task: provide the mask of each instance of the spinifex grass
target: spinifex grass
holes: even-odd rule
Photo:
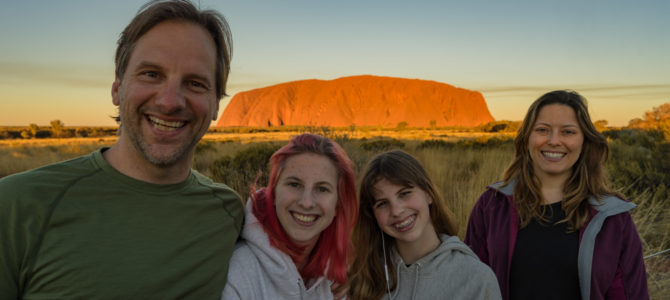
[[[421,161],[447,204],[456,215],[459,225],[459,236],[463,238],[470,212],[479,195],[483,192],[486,186],[500,180],[502,173],[513,157],[513,149],[508,140],[490,140],[485,136],[475,137],[471,140],[462,141],[463,137],[454,138],[444,137],[429,142],[423,141],[437,137],[429,132],[420,138],[408,138],[401,136],[385,136],[386,142],[375,142],[382,137],[368,136],[359,140],[359,133],[345,134],[323,131],[340,143],[356,165],[359,179],[367,161],[377,152],[386,150],[390,147],[400,147],[414,155]],[[652,254],[670,247],[670,202],[665,196],[670,185],[664,176],[670,170],[664,169],[668,162],[655,159],[652,164],[647,157],[657,152],[656,158],[670,159],[666,145],[658,141],[655,147],[642,143],[628,142],[610,142],[611,156],[608,168],[616,189],[639,206],[631,213],[642,239],[644,255]],[[257,146],[264,144],[273,147],[284,145],[290,136],[283,132],[280,138],[274,138],[266,133],[249,138],[238,135],[227,135],[209,136],[197,146],[193,164],[194,168],[210,176],[225,174],[228,184],[246,198],[250,186],[256,178],[259,170],[267,173],[266,163],[260,163],[255,155],[267,158],[268,153]],[[114,139],[89,139],[54,139],[46,143],[0,143],[0,177],[92,152],[99,147],[113,145]],[[645,260],[651,299],[660,299],[670,294],[670,253]],[[253,167],[233,169],[243,158],[255,161]],[[229,168],[224,170],[214,170],[215,166]],[[448,143],[444,140],[462,142],[458,143]]]

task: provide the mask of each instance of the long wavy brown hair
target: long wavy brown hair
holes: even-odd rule
[[[429,208],[431,221],[433,226],[438,234],[456,235],[458,231],[455,217],[443,201],[422,165],[411,155],[401,150],[393,150],[375,156],[368,164],[360,184],[359,201],[359,217],[354,229],[352,239],[356,251],[355,256],[348,279],[350,298],[355,299],[381,299],[386,291],[382,245],[382,238],[384,238],[391,290],[395,290],[397,285],[395,272],[390,259],[390,248],[394,243],[394,239],[383,233],[377,222],[372,208],[375,201],[374,194],[374,185],[384,178],[395,185],[410,187],[418,187],[429,195],[433,201]]]
[[[570,231],[579,230],[587,220],[589,213],[588,197],[594,197],[598,199],[604,195],[620,195],[609,189],[603,163],[607,160],[609,150],[606,140],[601,133],[597,131],[590,118],[586,99],[576,92],[568,90],[558,90],[544,94],[531,104],[515,139],[515,158],[503,174],[504,186],[516,181],[514,189],[514,201],[520,220],[520,228],[525,227],[534,219],[540,222],[549,221],[543,217],[545,208],[540,190],[542,184],[534,172],[532,160],[528,149],[529,139],[539,113],[544,106],[551,104],[559,104],[568,106],[574,110],[580,128],[583,133],[584,139],[580,156],[573,166],[571,174],[563,186],[563,193],[562,208],[566,214],[566,218],[558,222],[567,222]]]

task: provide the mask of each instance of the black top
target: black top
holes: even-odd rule
[[[561,201],[547,206],[544,216],[550,221],[542,225],[535,220],[531,221],[528,226],[518,231],[510,269],[510,299],[581,299],[579,285],[577,262],[579,242],[579,231],[568,233],[568,226],[566,222],[558,224],[554,224],[565,218],[565,213],[561,208]]]

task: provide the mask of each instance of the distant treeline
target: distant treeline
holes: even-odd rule
[[[208,132],[213,133],[229,133],[242,134],[280,132],[320,132],[324,133],[333,132],[348,133],[378,131],[432,130],[443,130],[455,132],[464,132],[513,133],[519,130],[522,121],[516,121],[500,120],[473,127],[452,126],[448,127],[437,127],[435,121],[431,121],[429,127],[409,127],[407,122],[400,122],[394,127],[372,126],[358,126],[354,124],[342,127],[316,126],[288,126],[266,127],[211,127]],[[0,127],[0,139],[62,138],[79,137],[96,137],[113,136],[117,134],[118,127],[67,127],[59,120],[52,120],[49,126],[39,126],[33,123],[26,127],[17,126],[13,127]],[[665,103],[646,112],[642,118],[636,118],[630,121],[628,125],[622,128],[608,127],[607,120],[598,120],[594,122],[595,127],[602,132],[609,130],[634,129],[659,132],[665,139],[670,141],[670,103]]]
[[[520,125],[520,121],[494,121],[475,127],[462,127],[458,126],[446,127],[438,127],[434,126],[422,128],[416,127],[408,127],[406,122],[399,122],[397,127],[365,126],[357,126],[354,124],[344,127],[314,126],[287,126],[265,127],[211,127],[208,132],[211,133],[228,133],[243,134],[281,132],[340,132],[344,133],[348,132],[352,133],[356,131],[363,132],[379,130],[385,131],[426,130],[444,130],[456,132],[516,132]],[[112,136],[117,135],[118,127],[78,127],[66,126],[59,120],[55,120],[51,122],[51,126],[39,126],[35,124],[31,124],[27,127],[21,126],[10,126],[0,127],[0,139],[29,139],[52,138],[91,137],[97,137]]]
[[[33,123],[28,126],[10,126],[0,127],[0,139],[29,139],[52,138],[94,137],[99,137],[112,136],[117,135],[118,127],[93,127],[71,126],[66,126],[59,120],[54,120],[50,122],[50,126],[39,126]]]
[[[357,126],[355,123],[348,126],[337,127],[325,126],[298,126],[300,125],[288,126],[258,127],[239,126],[219,127],[211,127],[208,132],[219,133],[239,133],[237,134],[252,133],[281,132],[351,132],[390,131],[419,130],[440,130],[456,132],[516,132],[520,126],[521,121],[510,121],[504,120],[502,121],[494,121],[474,127],[457,126],[437,127],[434,124],[428,127],[409,127],[407,122],[400,122],[394,127],[372,126]]]

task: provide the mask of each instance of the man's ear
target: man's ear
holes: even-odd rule
[[[117,106],[121,105],[120,104],[120,98],[119,91],[121,82],[117,75],[112,85],[111,92],[111,93],[113,100],[113,104]]]

